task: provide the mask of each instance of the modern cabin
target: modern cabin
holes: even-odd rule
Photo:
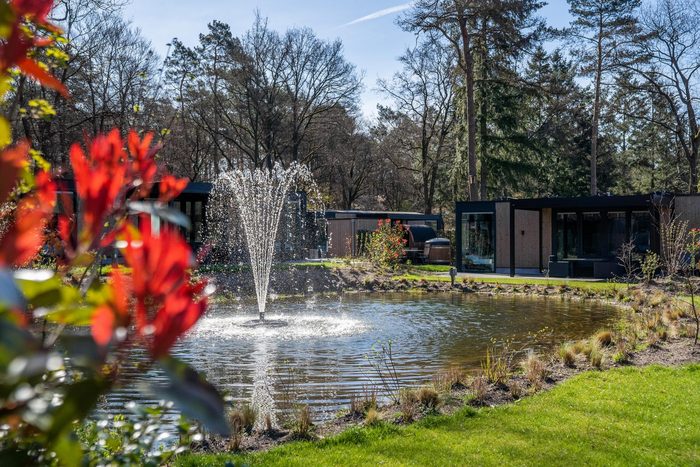
[[[669,213],[688,221],[691,228],[700,227],[700,196],[658,194],[623,196],[603,196],[568,198],[509,199],[494,201],[462,202],[456,203],[456,266],[460,271],[469,272],[516,274],[541,274],[546,272],[553,277],[584,277],[607,278],[621,273],[616,254],[623,243],[633,240],[639,253],[649,251],[660,252],[660,241],[658,233],[659,216]]]
[[[196,250],[201,246],[205,238],[206,226],[206,215],[207,205],[212,188],[212,183],[190,182],[185,189],[169,206],[180,211],[190,219],[191,227],[189,231],[183,230],[183,234],[190,245]],[[58,191],[59,210],[66,212],[78,212],[81,208],[78,204],[78,199],[75,192],[75,182],[71,179],[62,179],[57,181]],[[151,216],[151,227],[158,229],[161,221],[157,216]],[[159,187],[156,182],[152,191],[152,199],[157,199]],[[64,205],[71,203],[70,207]]]
[[[399,223],[412,226],[429,226],[435,233],[445,229],[442,215],[424,214],[413,212],[371,211],[349,210],[327,210],[324,215],[327,223],[328,240],[327,253],[328,257],[341,257],[360,256],[364,251],[364,245],[370,234],[377,229],[379,220],[389,220],[393,223]]]

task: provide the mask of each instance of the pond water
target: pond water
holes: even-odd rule
[[[501,342],[511,338],[514,348],[544,349],[566,340],[585,337],[611,323],[615,316],[614,307],[591,301],[581,302],[550,298],[493,297],[472,294],[438,295],[378,294],[359,294],[340,297],[277,301],[270,305],[268,318],[287,321],[286,327],[247,327],[245,323],[256,317],[257,309],[254,305],[214,306],[182,342],[177,345],[173,353],[206,374],[208,380],[235,400],[256,402],[265,411],[280,413],[297,403],[309,404],[316,420],[332,417],[339,410],[347,407],[353,395],[360,397],[377,387],[377,376],[367,360],[377,342],[392,343],[393,359],[402,385],[418,385],[429,381],[436,372],[453,364],[477,370],[491,339]],[[124,403],[132,401],[145,405],[158,402],[157,393],[149,400],[135,390],[140,384],[159,380],[163,376],[156,370],[141,372],[132,369],[135,382],[127,388],[120,388],[108,397],[101,409],[110,412],[124,412]],[[532,336],[546,327],[548,332]]]

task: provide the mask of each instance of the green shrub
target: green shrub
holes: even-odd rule
[[[648,284],[652,281],[660,265],[660,258],[655,252],[651,252],[647,252],[642,261],[641,267],[642,271],[642,276],[645,283]]]
[[[602,368],[603,356],[603,352],[595,346],[588,357],[589,361],[595,368],[600,369]]]
[[[379,220],[377,229],[371,234],[367,244],[367,254],[371,262],[376,266],[383,268],[394,268],[399,262],[403,255],[406,242],[404,229],[399,223],[393,224],[388,218],[387,220]]]
[[[511,357],[508,343],[499,351],[493,343],[487,348],[485,359],[482,361],[481,366],[483,374],[489,382],[499,385],[505,385],[510,377],[510,357]]]
[[[614,353],[612,357],[612,361],[617,364],[620,364],[628,362],[629,357],[627,353],[622,351],[618,351]]]

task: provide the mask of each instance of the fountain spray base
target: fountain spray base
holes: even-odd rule
[[[265,319],[255,319],[253,320],[247,321],[242,324],[243,327],[251,328],[262,327],[276,328],[288,326],[288,322],[283,320]]]

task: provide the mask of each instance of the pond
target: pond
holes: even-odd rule
[[[563,341],[586,337],[611,323],[616,315],[614,307],[593,301],[580,302],[553,298],[495,297],[472,294],[411,295],[407,294],[356,294],[333,299],[316,297],[309,300],[288,300],[273,302],[269,307],[269,318],[287,321],[285,327],[249,327],[245,324],[257,315],[256,306],[213,306],[186,339],[177,345],[173,353],[207,375],[208,380],[235,400],[250,402],[253,398],[265,410],[279,412],[293,403],[309,404],[316,420],[330,418],[341,409],[347,408],[352,397],[362,397],[377,387],[377,376],[367,360],[378,342],[392,342],[393,360],[402,385],[417,385],[429,382],[437,371],[455,364],[477,370],[491,340],[499,342],[511,339],[515,349],[547,349]],[[142,404],[155,403],[159,398],[146,399],[135,389],[139,384],[160,379],[162,375],[154,371],[133,374],[136,384],[119,389],[108,397],[102,410],[122,412],[124,403],[134,400]],[[547,332],[536,334],[547,327]]]

